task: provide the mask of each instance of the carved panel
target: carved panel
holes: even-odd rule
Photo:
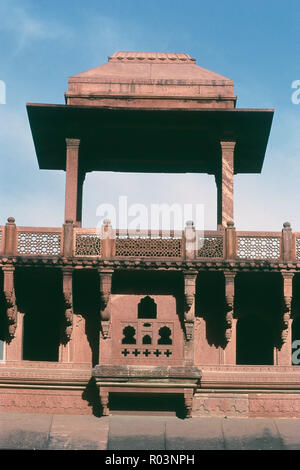
[[[155,238],[141,237],[125,237],[123,238],[116,238],[116,256],[161,257],[181,257],[182,238],[159,237]]]
[[[78,256],[102,256],[102,238],[100,234],[93,234],[87,233],[89,234],[76,233],[76,239],[75,254]]]
[[[50,232],[18,232],[18,245],[17,250],[20,255],[52,255],[50,256],[60,255],[61,251],[61,237],[60,233]]]
[[[223,245],[224,247],[223,241],[223,237],[214,237],[210,236],[212,237],[200,237],[199,240],[199,245],[200,247],[198,251],[198,255],[199,257],[208,258],[223,258]]]
[[[155,319],[150,321],[144,319],[134,322],[122,322],[121,326],[122,330],[122,337],[120,341],[121,345],[120,354],[125,360],[134,359],[146,363],[150,360],[156,360],[160,361],[164,359],[172,359],[174,351],[173,343],[174,335],[174,326],[173,322],[160,322]]]
[[[257,236],[251,237],[242,236],[238,238],[238,249],[237,254],[239,259],[278,259],[280,256],[280,237],[261,237]]]

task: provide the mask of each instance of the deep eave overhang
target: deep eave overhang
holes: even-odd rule
[[[220,140],[236,140],[234,173],[260,173],[262,168],[274,113],[274,109],[215,109],[211,108],[191,109],[153,109],[119,108],[73,105],[57,105],[28,103],[27,109],[38,162],[41,169],[65,170],[66,154],[65,138],[77,138],[81,140],[80,151],[80,163],[84,171],[126,171],[130,172],[203,173],[215,174],[220,166]]]

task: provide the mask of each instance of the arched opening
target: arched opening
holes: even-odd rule
[[[144,335],[143,337],[142,344],[152,344],[152,339],[150,335]]]
[[[248,315],[239,319],[237,323],[236,338],[236,363],[239,365],[273,365],[274,360],[273,355],[274,350],[273,343],[272,330],[269,324],[259,315],[254,314],[252,315]]]
[[[171,345],[172,343],[172,339],[170,338],[171,334],[171,329],[166,326],[160,328],[159,333],[160,338],[158,340],[158,344],[161,345]]]
[[[155,302],[151,297],[147,296],[142,299],[138,305],[138,318],[141,319],[156,319],[157,315],[157,306]]]
[[[122,344],[136,344],[136,340],[135,336],[136,332],[135,328],[129,325],[130,326],[126,326],[123,330],[123,335]]]
[[[250,273],[238,273],[235,279],[235,306],[234,311],[237,318],[236,333],[236,363],[242,365],[274,365],[274,348],[278,344],[281,332],[280,328],[282,316],[282,293],[283,283],[281,273],[248,272]]]
[[[58,361],[58,357],[61,329],[63,314],[62,281],[61,272],[57,270],[35,269],[26,269],[16,272],[16,291],[18,304],[20,311],[24,313],[23,348],[23,360],[36,361]]]

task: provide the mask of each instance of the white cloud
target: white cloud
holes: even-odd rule
[[[37,40],[54,39],[59,39],[65,36],[70,37],[71,33],[70,29],[58,22],[48,21],[46,22],[34,17],[25,7],[22,7],[13,0],[1,0],[0,7],[0,32],[12,33],[15,37],[16,45],[15,55],[19,52],[33,41]]]
[[[1,152],[2,154],[3,148],[8,148],[11,152],[12,148],[15,151],[10,153],[13,158],[14,152],[21,153],[24,159],[32,158],[35,154],[33,142],[27,116],[25,109],[23,112],[12,110],[7,105],[0,108],[0,130]]]

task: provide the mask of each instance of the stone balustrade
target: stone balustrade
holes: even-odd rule
[[[0,252],[2,256],[15,257],[24,256],[28,257],[39,256],[77,258],[91,258],[95,257],[108,259],[139,258],[171,258],[179,260],[219,260],[289,262],[300,260],[300,232],[293,233],[289,223],[285,223],[281,232],[246,232],[236,231],[233,223],[229,223],[225,230],[197,232],[192,222],[188,222],[184,231],[148,230],[133,231],[114,229],[107,220],[100,229],[79,228],[74,226],[71,221],[67,221],[61,228],[27,227],[17,227],[14,220],[11,216],[5,226],[0,226]]]

